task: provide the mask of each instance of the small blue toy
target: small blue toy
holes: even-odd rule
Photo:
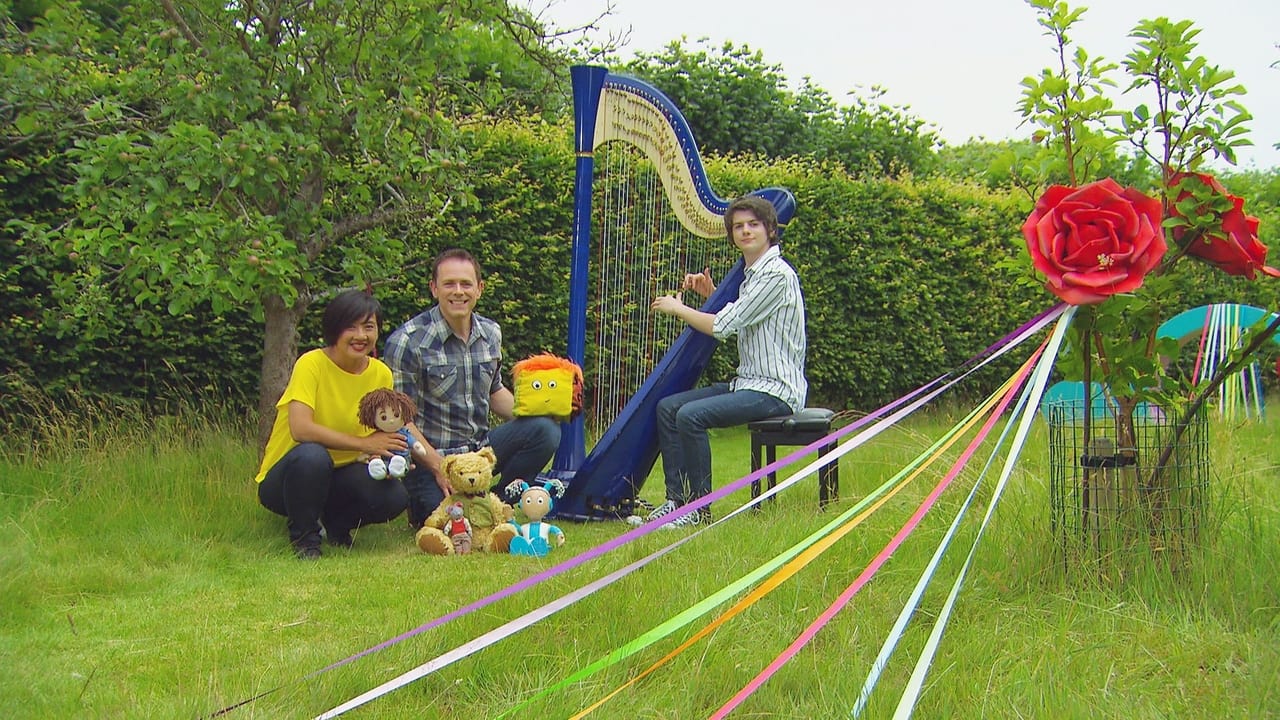
[[[508,495],[520,494],[517,504],[529,521],[523,524],[512,522],[516,527],[519,534],[510,541],[509,554],[539,557],[547,555],[553,547],[559,547],[565,543],[565,535],[557,526],[541,521],[552,509],[553,497],[558,498],[564,495],[564,485],[558,479],[550,479],[539,485],[530,485],[522,480],[515,480],[507,485],[505,489]]]

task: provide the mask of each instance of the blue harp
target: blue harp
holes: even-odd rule
[[[694,387],[710,362],[718,341],[665,318],[654,318],[648,307],[656,294],[677,290],[685,273],[733,263],[700,310],[714,313],[736,298],[744,268],[727,237],[723,218],[729,202],[712,190],[687,121],[667,96],[649,83],[592,66],[576,66],[571,70],[574,98],[576,163],[567,355],[592,376],[583,413],[566,425],[549,475],[566,483],[566,495],[556,504],[555,516],[579,520],[613,519],[633,513],[635,497],[657,459],[656,405],[665,396]],[[777,208],[780,232],[795,214],[795,199],[788,190],[772,187],[751,192],[768,200]],[[586,451],[587,423],[597,439],[588,455]],[[632,279],[619,284],[615,276],[629,273]],[[588,327],[594,339],[588,355]]]

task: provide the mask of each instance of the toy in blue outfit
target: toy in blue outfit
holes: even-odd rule
[[[565,541],[564,533],[556,526],[541,521],[552,509],[553,497],[559,498],[564,494],[564,485],[558,479],[550,479],[540,485],[530,485],[522,480],[515,480],[506,486],[507,495],[521,494],[517,505],[529,521],[521,525],[511,521],[518,528],[518,535],[511,540],[509,553],[513,555],[522,555],[538,557],[547,555],[552,548],[562,546]]]
[[[411,453],[425,454],[425,447],[414,438],[407,427],[416,412],[416,404],[407,394],[381,387],[362,396],[358,409],[358,419],[363,426],[376,430],[399,433],[405,439],[406,449],[392,455],[389,460],[362,455],[360,460],[367,463],[369,475],[374,479],[403,478],[410,466]]]

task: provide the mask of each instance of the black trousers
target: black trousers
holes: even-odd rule
[[[408,503],[408,495],[401,481],[391,478],[376,480],[369,476],[366,464],[357,462],[335,469],[326,447],[317,443],[302,443],[291,450],[268,471],[258,488],[259,501],[266,508],[287,518],[287,526],[290,539],[293,543],[312,538],[318,541],[321,524],[331,537],[340,537],[363,525],[387,522],[404,511]]]

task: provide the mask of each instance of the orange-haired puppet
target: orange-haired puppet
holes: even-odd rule
[[[358,421],[366,427],[385,432],[399,433],[405,439],[406,450],[393,454],[388,462],[380,457],[361,456],[360,460],[367,463],[370,476],[380,480],[388,477],[403,478],[408,469],[411,452],[422,454],[426,448],[415,439],[406,426],[413,419],[416,409],[414,401],[407,394],[387,388],[379,388],[366,393],[361,399],[358,409]]]
[[[515,398],[514,416],[518,417],[547,416],[565,423],[582,412],[583,400],[583,375],[579,366],[570,360],[546,353],[530,357],[513,365],[513,390]]]

